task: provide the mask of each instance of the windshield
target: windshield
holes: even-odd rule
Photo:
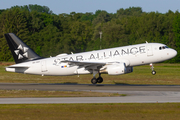
[[[158,50],[162,50],[170,47],[166,46],[162,46],[158,48],[160,49]]]

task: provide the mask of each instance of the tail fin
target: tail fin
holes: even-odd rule
[[[8,44],[14,59],[16,63],[19,63],[31,61],[36,59],[40,59],[43,58],[38,55],[28,46],[19,38],[13,33],[7,33],[6,35],[5,33],[5,37],[6,39]]]

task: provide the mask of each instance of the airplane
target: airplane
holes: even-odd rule
[[[168,47],[164,44],[158,43],[148,43],[148,42],[140,44],[126,46],[106,49],[96,50],[87,52],[83,52],[74,54],[65,54],[67,53],[60,54],[54,57],[44,58],[35,53],[35,52],[13,33],[4,34],[14,59],[16,64],[6,67],[6,71],[13,72],[28,74],[55,76],[79,75],[84,74],[93,74],[93,78],[91,80],[92,84],[102,83],[103,79],[100,75],[106,73],[110,75],[118,75],[125,74],[133,72],[133,67],[148,64],[150,64],[152,70],[151,74],[155,75],[157,71],[154,70],[153,63],[156,63],[168,60],[176,56],[177,55],[177,51],[173,49]],[[95,78],[96,74],[100,74],[98,78]]]

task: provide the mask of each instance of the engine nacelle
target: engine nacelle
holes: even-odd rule
[[[107,65],[107,71],[109,75],[119,75],[133,72],[133,67],[127,67],[126,68],[125,63],[119,63],[117,64]]]

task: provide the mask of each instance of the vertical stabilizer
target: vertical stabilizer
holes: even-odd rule
[[[42,58],[38,55],[28,46],[19,38],[13,33],[8,33],[4,35],[6,36],[5,37],[6,39],[8,44],[14,59],[16,63],[20,63],[29,61],[37,59],[38,59]]]

